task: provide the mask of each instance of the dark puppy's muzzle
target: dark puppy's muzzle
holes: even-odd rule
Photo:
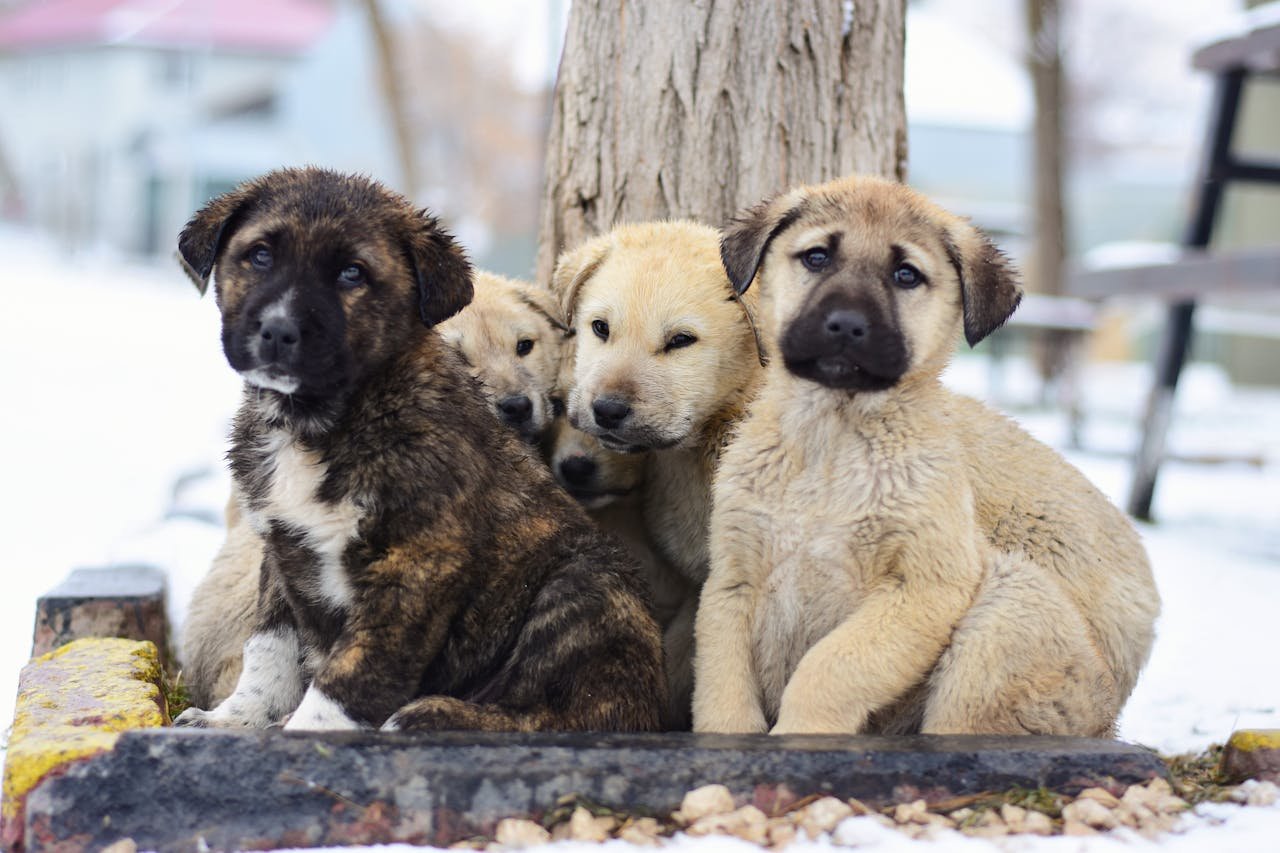
[[[852,391],[883,390],[895,384],[907,368],[908,355],[901,331],[892,317],[874,302],[843,291],[833,291],[812,304],[788,326],[782,338],[780,349],[786,367],[793,375],[829,387]]]
[[[293,365],[299,352],[302,333],[297,323],[288,317],[276,317],[262,324],[257,341],[257,356],[262,366],[277,366],[288,367]]]

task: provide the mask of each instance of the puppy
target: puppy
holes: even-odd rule
[[[477,270],[473,278],[474,297],[467,308],[440,324],[439,331],[444,341],[460,353],[501,420],[516,430],[530,443],[543,437],[554,416],[555,404],[553,398],[561,364],[565,327],[555,316],[557,308],[549,292],[531,284]]]
[[[676,221],[623,225],[559,257],[552,282],[577,341],[566,410],[573,426],[597,437],[604,448],[625,453],[653,452],[648,460],[642,498],[645,525],[662,556],[696,585],[705,580],[711,480],[718,456],[760,373],[760,356],[745,305],[736,298],[718,258],[719,233],[694,222]]]
[[[473,300],[437,327],[443,340],[461,354],[498,418],[530,442],[545,436],[559,398],[555,395],[565,347],[564,326],[555,316],[557,305],[545,289],[478,270],[472,274]],[[209,571],[194,591],[182,638],[184,677],[192,703],[201,708],[214,706],[230,695],[240,675],[243,648],[253,629],[252,615],[257,602],[263,543],[239,511],[239,497],[233,493],[226,511],[227,536]]]
[[[654,615],[663,632],[669,703],[664,716],[664,728],[671,730],[688,730],[691,725],[693,607],[689,604],[697,599],[697,588],[658,554],[643,523],[639,501],[647,454],[619,454],[604,448],[598,439],[572,427],[564,416],[553,424],[549,463],[556,479],[588,512],[597,525],[620,540],[638,561],[653,596]]]
[[[431,327],[457,313],[471,298],[470,270],[462,252],[432,217],[372,181],[316,169],[275,171],[211,202],[188,223],[179,240],[180,255],[201,290],[214,273],[226,358],[247,383],[229,454],[244,513],[265,544],[255,629],[244,649],[243,671],[232,695],[211,711],[191,708],[178,719],[185,726],[265,726],[290,714],[286,728],[656,730],[664,698],[660,633],[649,612],[639,571],[621,547],[602,536],[514,435],[494,420],[462,363]]]
[[[938,380],[961,330],[972,346],[1002,324],[1019,302],[1021,291],[1003,257],[977,230],[902,186],[870,178],[852,178],[793,191],[748,211],[726,229],[721,251],[736,288],[759,281],[762,333],[775,356],[754,407],[722,459],[714,494],[711,571],[696,619],[695,730],[724,732],[892,732],[1112,735],[1118,713],[1149,653],[1159,603],[1143,548],[1127,519],[1065,461],[992,411],[948,392]]]
[[[674,221],[623,225],[564,254],[557,261],[552,284],[576,338],[566,410],[573,426],[592,435],[609,451],[647,454],[640,497],[644,534],[665,566],[673,567],[688,583],[654,581],[654,586],[685,597],[663,626],[672,686],[670,725],[686,728],[690,716],[693,626],[698,589],[707,575],[711,483],[719,455],[760,376],[763,359],[751,320],[755,295],[740,300],[732,289],[718,258],[719,233],[694,222]]]

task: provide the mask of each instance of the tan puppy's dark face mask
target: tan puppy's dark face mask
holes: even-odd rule
[[[794,376],[826,387],[853,392],[886,390],[914,373],[940,373],[961,327],[972,346],[1008,319],[1022,293],[1003,257],[986,238],[965,221],[942,210],[904,186],[869,178],[851,178],[816,187],[802,187],[747,210],[724,229],[721,260],[739,293],[760,279],[763,323],[768,341]]]

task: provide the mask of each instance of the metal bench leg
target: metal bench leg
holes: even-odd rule
[[[1176,303],[1169,308],[1162,343],[1157,357],[1155,381],[1148,401],[1140,444],[1135,458],[1133,479],[1127,509],[1136,518],[1149,521],[1159,467],[1163,456],[1179,376],[1192,342],[1195,301]],[[1209,243],[1225,184],[1224,173],[1229,166],[1231,141],[1237,115],[1244,75],[1242,70],[1234,70],[1218,76],[1212,117],[1191,219],[1182,244],[1189,248],[1205,248]]]

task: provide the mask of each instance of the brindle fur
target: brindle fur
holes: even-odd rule
[[[660,640],[635,563],[616,543],[602,535],[513,434],[492,417],[462,362],[429,327],[460,309],[470,296],[469,268],[461,251],[431,217],[369,180],[307,168],[274,172],[208,204],[183,231],[179,250],[199,285],[214,271],[228,360],[243,373],[251,372],[255,317],[288,290],[304,308],[301,331],[329,344],[296,370],[302,384],[291,394],[249,384],[233,432],[230,462],[246,513],[266,543],[255,635],[277,645],[296,637],[299,653],[287,675],[309,683],[303,707],[316,695],[337,708],[343,726],[417,728],[656,730],[665,697]],[[265,725],[294,709],[298,695],[277,696],[243,675],[235,692],[217,710],[185,713],[179,722],[194,725]],[[367,285],[335,293],[334,281],[355,260],[367,270]],[[274,254],[271,271],[256,270],[250,257],[262,245]],[[320,717],[295,715],[287,727],[328,727]]]

